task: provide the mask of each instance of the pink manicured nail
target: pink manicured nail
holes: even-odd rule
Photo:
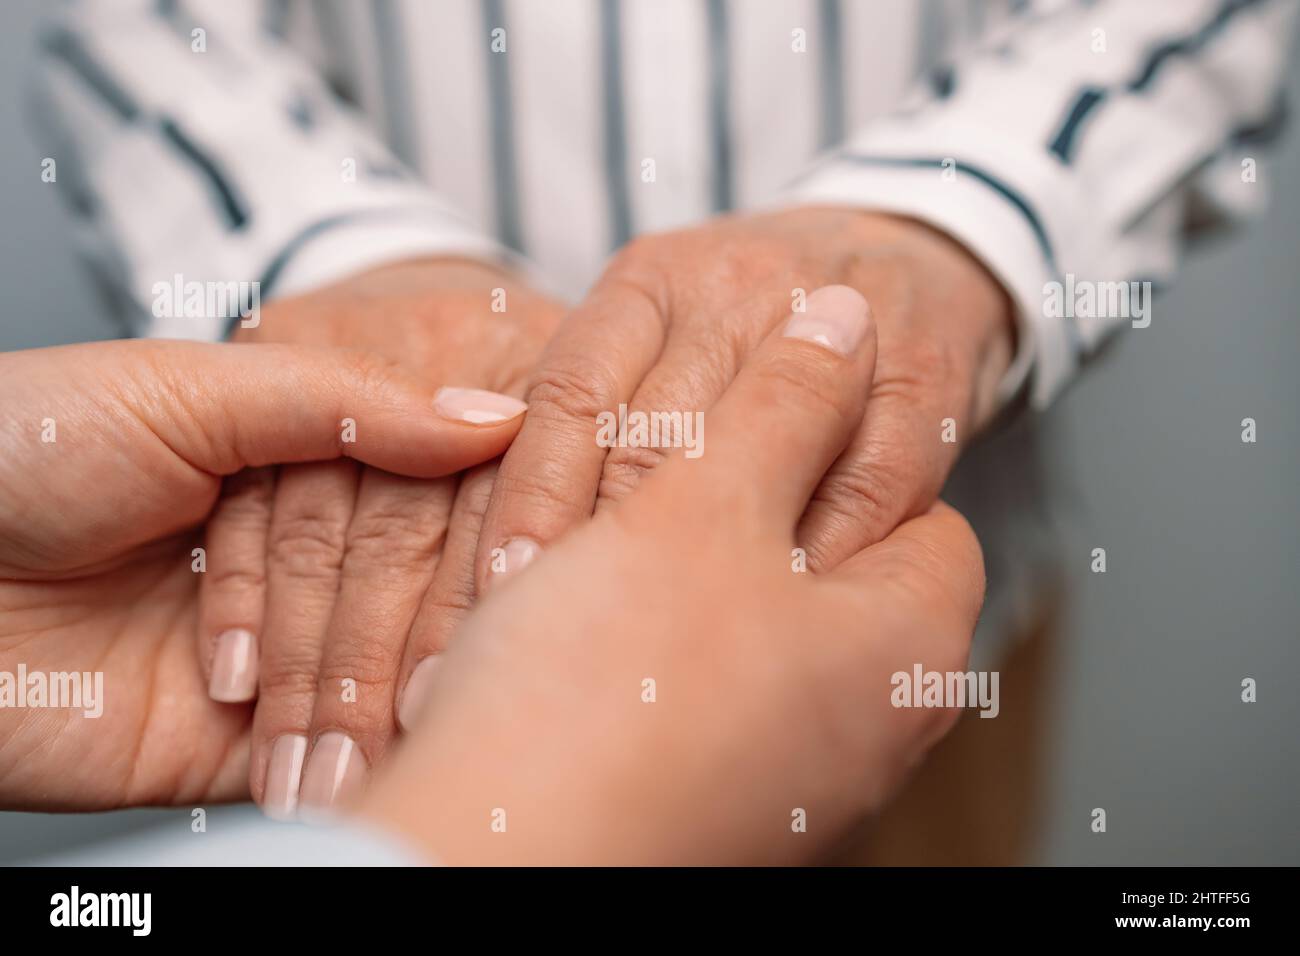
[[[527,406],[524,402],[503,394],[479,389],[443,387],[434,395],[434,409],[445,418],[473,424],[491,424],[515,418],[526,410]]]
[[[322,734],[318,739],[307,761],[300,792],[300,813],[304,816],[329,816],[331,810],[347,806],[359,795],[369,774],[366,760],[353,740],[342,732],[332,731]]]
[[[535,540],[525,537],[516,537],[508,540],[498,551],[494,551],[490,565],[494,578],[498,580],[508,577],[520,571],[533,561],[541,552],[541,546]]]
[[[402,694],[398,711],[398,723],[404,731],[409,731],[413,726],[430,695],[436,674],[442,661],[439,655],[431,655],[420,661],[413,671]]]
[[[307,737],[300,735],[286,734],[277,738],[272,747],[262,804],[264,812],[270,817],[280,820],[293,820],[297,815],[300,787],[307,746]]]
[[[787,337],[797,338],[817,344],[843,355],[852,355],[862,341],[870,325],[871,319],[869,305],[862,295],[850,287],[838,285],[819,288],[806,297],[805,312],[793,314],[787,323],[783,334]]]
[[[258,653],[256,637],[246,629],[233,629],[224,632],[217,638],[216,649],[213,659],[209,687],[209,697],[220,702],[242,702],[250,700],[256,696],[258,683]]]

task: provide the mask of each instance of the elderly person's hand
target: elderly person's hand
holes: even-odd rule
[[[421,661],[444,647],[473,600],[473,549],[495,466],[432,481],[412,479],[343,460],[247,471],[231,477],[207,531],[209,573],[201,582],[200,660],[214,700],[239,703],[256,698],[250,786],[254,797],[272,816],[291,817],[302,802],[322,809],[351,798],[397,734],[400,694]],[[321,344],[359,348],[386,357],[423,379],[458,386],[462,413],[482,421],[517,415],[526,379],[562,314],[562,307],[515,275],[492,265],[451,259],[423,259],[380,267],[320,289],[268,305],[257,328],[237,331],[236,342]]]
[[[860,295],[833,287],[811,296],[808,313],[791,317],[757,349],[708,414],[708,442],[697,460],[675,452],[636,495],[567,538],[518,577],[498,581],[438,666],[420,723],[372,785],[362,812],[449,863],[744,863],[808,861],[849,824],[880,806],[911,765],[952,724],[954,710],[892,707],[893,673],[963,669],[984,589],[979,547],[965,522],[949,508],[938,504],[824,574],[797,573],[796,527],[825,472],[858,433],[875,356],[875,336]]]
[[[564,323],[532,376],[529,417],[501,466],[479,542],[476,572],[484,587],[494,570],[512,572],[604,504],[621,499],[662,459],[661,448],[605,447],[597,443],[598,416],[626,404],[630,413],[707,411],[719,400],[754,347],[813,289],[832,282],[848,285],[867,297],[879,331],[879,354],[865,417],[845,450],[822,478],[799,525],[798,538],[814,568],[830,569],[932,505],[962,447],[993,414],[1014,347],[1013,313],[1002,287],[962,246],[919,222],[845,209],[805,208],[778,213],[721,218],[698,227],[636,240],[618,254],[586,299]]]

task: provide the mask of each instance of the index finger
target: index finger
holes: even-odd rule
[[[544,353],[526,394],[529,409],[521,429],[502,462],[484,520],[475,561],[475,577],[478,593],[483,593],[491,579],[517,572],[564,531],[592,515],[606,451],[597,442],[598,416],[627,402],[657,359],[665,339],[666,311],[652,294],[624,279],[604,279],[567,319]]]

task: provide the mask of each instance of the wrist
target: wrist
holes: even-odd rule
[[[885,243],[897,250],[913,276],[914,295],[917,307],[928,311],[945,326],[942,335],[959,344],[956,350],[970,397],[971,416],[976,427],[984,426],[999,407],[1001,384],[1012,363],[1017,348],[1017,326],[1013,303],[1006,289],[972,250],[946,232],[919,220],[891,214],[863,212],[864,227],[873,234],[875,243]]]

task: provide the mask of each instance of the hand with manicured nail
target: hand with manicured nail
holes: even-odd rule
[[[341,460],[244,472],[229,479],[205,537],[211,571],[202,581],[199,655],[213,700],[238,703],[257,699],[250,784],[254,797],[272,816],[290,817],[301,803],[322,808],[350,799],[387,748],[398,727],[395,702],[420,663],[444,648],[473,597],[473,545],[494,466],[433,481],[411,479]],[[236,341],[328,344],[363,348],[406,366],[425,380],[455,383],[439,394],[434,410],[449,420],[487,427],[521,414],[523,382],[560,317],[562,307],[496,267],[461,260],[420,260],[385,266],[265,308],[258,328],[237,331]]]
[[[369,821],[402,835],[447,864],[741,864],[807,862],[882,801],[956,716],[952,710],[894,708],[892,675],[899,670],[963,670],[984,587],[979,548],[968,526],[953,510],[937,504],[825,573],[798,573],[796,528],[825,474],[861,426],[877,344],[865,300],[850,289],[831,286],[765,338],[708,413],[708,442],[697,460],[675,450],[634,495],[535,558],[529,571],[485,596],[425,689],[426,704],[408,740],[373,781],[360,811]]]
[[[0,357],[0,680],[0,807],[67,811],[247,798],[252,709],[211,700],[194,659],[199,633],[199,589],[212,567],[200,550],[202,528],[217,501],[224,475],[283,462],[331,462],[344,456],[386,472],[428,481],[499,456],[519,429],[520,417],[468,422],[438,413],[436,387],[371,354],[316,347],[209,345],[169,342],[120,342],[6,353]],[[93,675],[77,692],[95,689],[94,673],[102,674],[103,700],[62,707],[70,700],[12,694],[16,676],[62,674]],[[356,423],[355,442],[339,440],[345,418]]]
[[[566,319],[533,374],[528,392],[529,417],[500,467],[476,556],[477,581],[486,587],[503,568],[509,573],[594,513],[628,495],[663,456],[657,447],[603,447],[597,443],[597,416],[626,404],[630,413],[707,412],[732,382],[747,354],[795,308],[805,303],[809,321],[817,321],[811,296],[817,287],[843,283],[869,300],[879,332],[879,356],[865,419],[840,459],[832,464],[809,504],[797,537],[813,567],[827,570],[930,507],[963,446],[991,416],[1014,343],[1012,311],[998,282],[956,242],[918,222],[849,209],[805,208],[777,213],[731,216],[680,231],[636,239],[617,254],[586,298]],[[943,441],[944,420],[953,419],[956,442]]]

